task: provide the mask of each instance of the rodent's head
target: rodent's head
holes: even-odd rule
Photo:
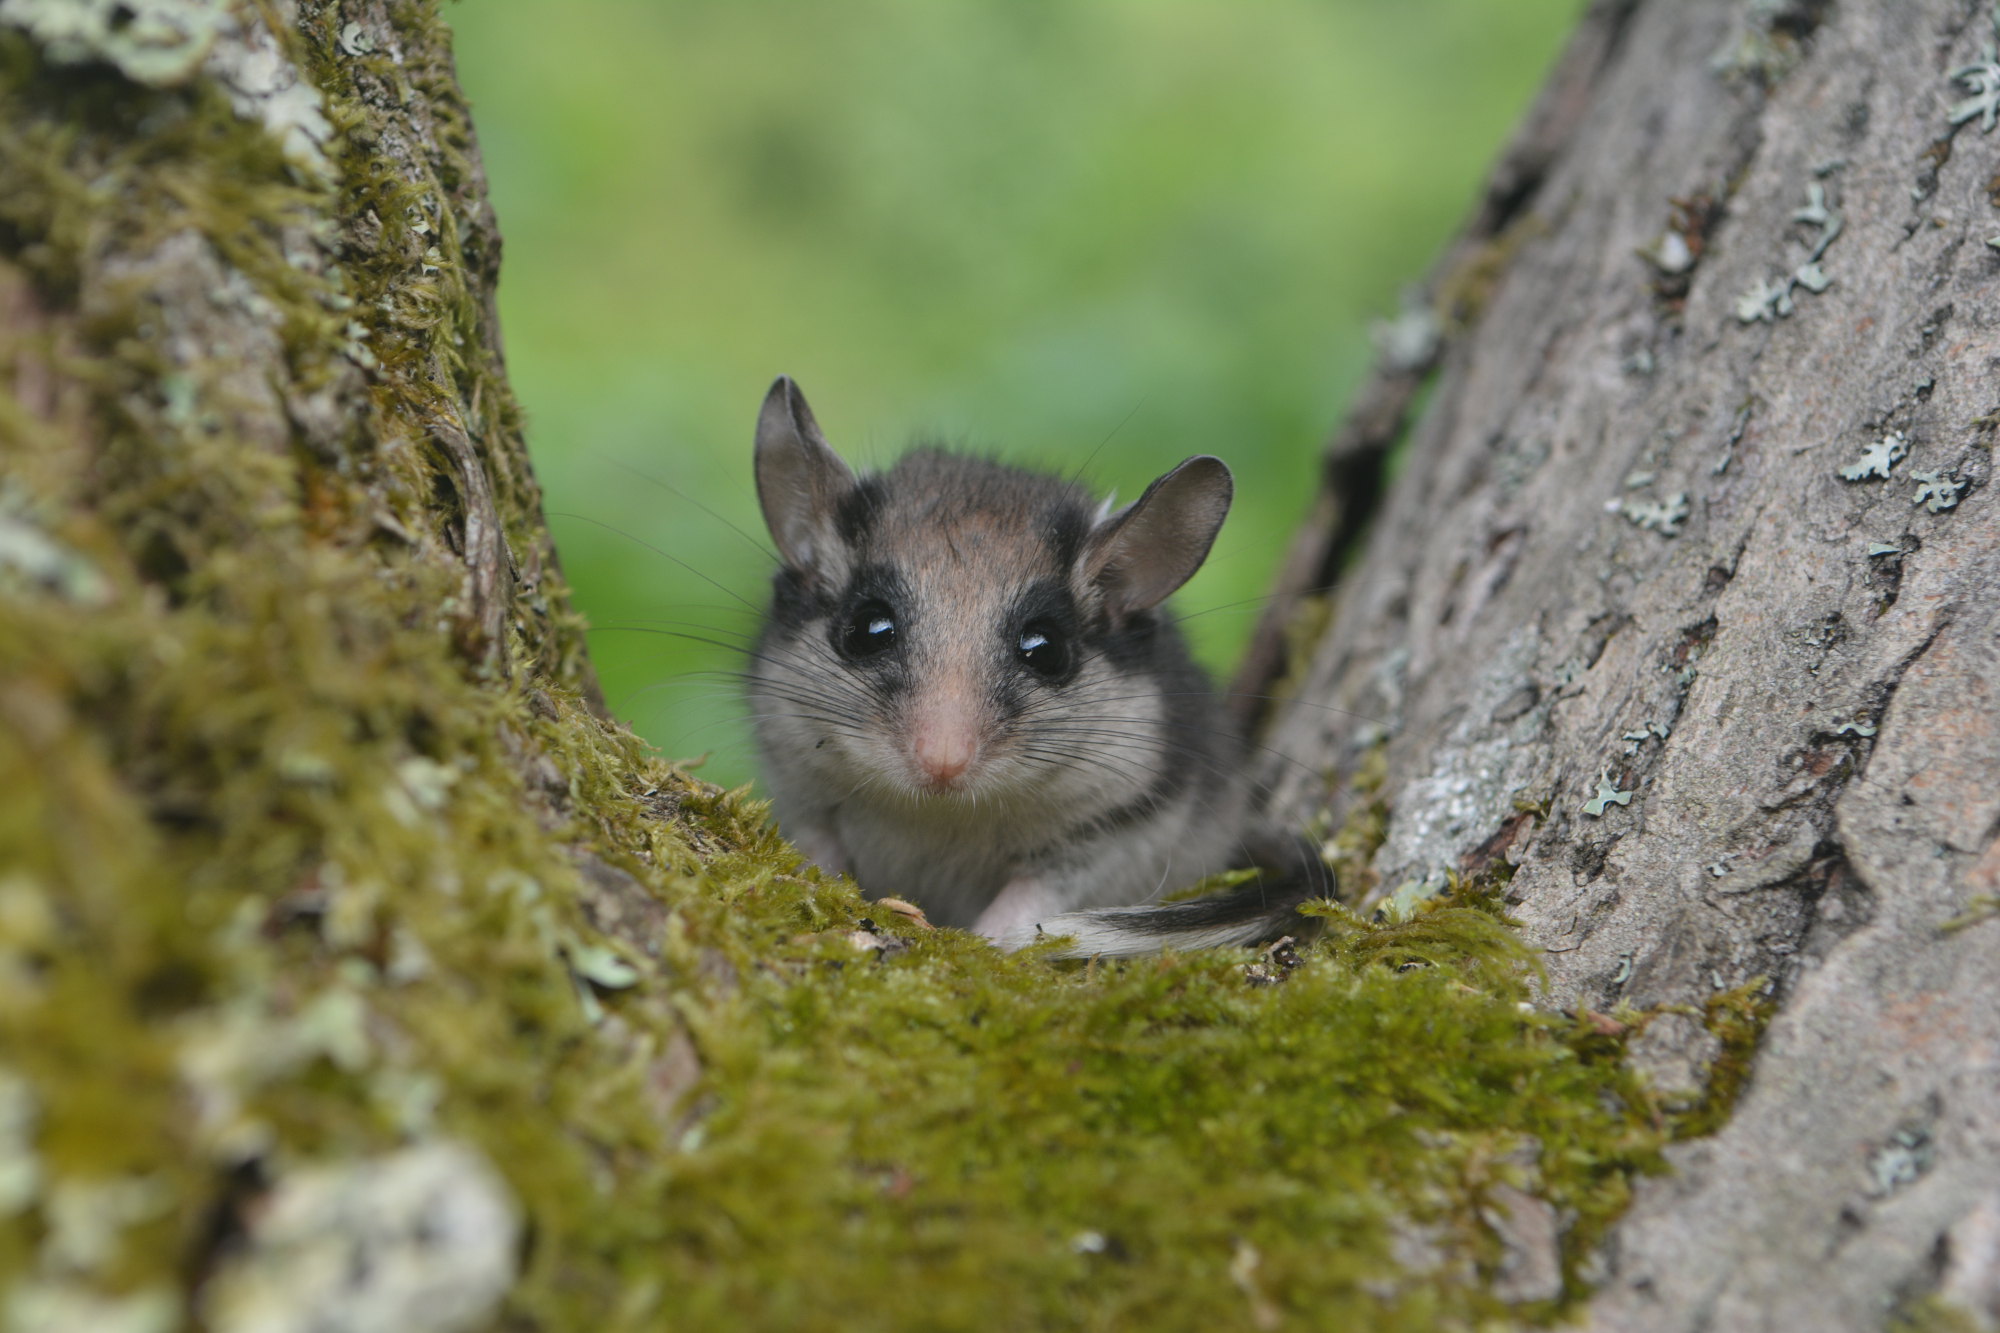
[[[1113,511],[1070,482],[979,459],[920,448],[883,473],[857,477],[829,447],[797,386],[781,377],[767,395],[758,422],[755,460],[759,501],[781,559],[770,620],[752,667],[765,746],[817,768],[917,798],[1065,800],[1079,782],[1123,787],[1116,775],[1149,772],[1172,753],[1164,734],[1172,707],[1160,696],[1191,672],[1178,635],[1156,608],[1201,566],[1233,496],[1229,470],[1215,457],[1192,457],[1152,483],[1132,505]]]

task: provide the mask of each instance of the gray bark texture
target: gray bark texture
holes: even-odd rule
[[[1595,1011],[1685,1009],[1761,976],[1776,1008],[1733,1116],[1718,1134],[1674,1149],[1675,1175],[1650,1181],[1602,1254],[1589,1326],[1605,1330],[1875,1329],[1902,1317],[1989,1328],[2000,1318],[2000,770],[2000,525],[1990,487],[2000,357],[2000,140],[1979,94],[1998,83],[1993,8],[1954,0],[1854,3],[1631,0],[1595,6],[1429,292],[1444,336],[1434,358],[1391,351],[1328,452],[1325,487],[1238,686],[1259,694],[1279,675],[1285,626],[1308,623],[1307,590],[1332,584],[1330,620],[1293,662],[1268,740],[1305,764],[1273,768],[1280,806],[1299,817],[1330,809],[1336,827],[1367,798],[1390,813],[1367,891],[1408,895],[1502,860],[1516,867],[1507,898],[1546,958],[1548,1002]],[[1660,1087],[1699,1086],[1718,1050],[1697,1021],[1668,1011],[1634,1050]],[[1396,475],[1364,533],[1355,523],[1392,441],[1408,429]],[[1380,788],[1350,780],[1387,761]]]

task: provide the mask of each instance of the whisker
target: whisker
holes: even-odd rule
[[[612,464],[638,478],[667,491],[711,516],[741,537],[755,549],[767,556],[775,563],[778,559],[776,552],[760,540],[716,510],[674,485],[649,474],[643,470],[622,460],[612,459]]]
[[[692,564],[613,525],[591,517],[571,512],[550,510],[547,515],[588,523],[632,541],[688,571],[755,613],[761,613],[760,609],[737,593]]]

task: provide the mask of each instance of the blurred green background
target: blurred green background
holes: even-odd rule
[[[1466,214],[1487,165],[1540,83],[1581,0],[852,0],[841,5],[788,0],[477,0],[450,11],[506,246],[501,302],[508,358],[562,559],[593,629],[592,651],[614,709],[671,756],[712,755],[705,775],[733,785],[753,767],[732,673],[771,568],[751,488],[750,449],[755,410],[775,373],[797,377],[835,446],[855,462],[886,462],[916,433],[992,449],[1021,461],[1074,470],[1128,498],[1183,456],[1212,451],[1237,472],[1237,505],[1207,567],[1177,600],[1204,662],[1226,672],[1314,482],[1314,455],[1368,362],[1368,322],[1386,316]]]

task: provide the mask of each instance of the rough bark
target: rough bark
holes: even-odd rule
[[[0,1323],[11,1333],[82,1329],[482,1327],[522,1278],[523,1193],[587,1175],[575,1111],[550,1113],[596,984],[630,984],[610,944],[658,958],[660,910],[612,860],[653,873],[750,838],[731,807],[693,829],[675,815],[713,799],[603,720],[504,376],[493,302],[500,246],[443,23],[426,3],[5,0],[0,28]],[[670,1014],[621,1037],[610,1065],[659,1058],[661,1084],[639,1099],[667,1121],[692,1059]],[[516,1316],[574,1325],[530,1294]]]
[[[1260,694],[1274,675],[1285,623],[1325,623],[1291,675],[1272,738],[1303,765],[1273,770],[1282,805],[1297,815],[1382,801],[1390,816],[1366,889],[1405,897],[1500,860],[1515,867],[1507,898],[1547,960],[1547,1002],[1570,1008],[1698,1011],[1714,995],[1762,977],[1775,1010],[1732,1118],[1713,1138],[1671,1149],[1675,1175],[1648,1183],[1599,1255],[1592,1325],[1607,1329],[1877,1329],[1897,1311],[1994,1323],[2000,1308],[2000,917],[2000,518],[1990,492],[2000,321],[2000,144],[1953,71],[1994,61],[1989,5],[1643,0],[1596,6],[1473,225],[1431,282],[1445,342],[1401,471],[1355,554],[1351,528],[1304,532],[1244,684]],[[1737,1077],[1698,1023],[1669,1015],[1652,1023],[1633,1055],[1669,1091]],[[1360,439],[1385,452],[1417,380],[1405,356],[1363,391],[1364,419],[1335,438],[1321,515],[1336,509]],[[1388,778],[1357,796],[1348,780],[1383,746]],[[1301,605],[1331,582],[1332,618]],[[1784,281],[1818,252],[1819,274]]]

